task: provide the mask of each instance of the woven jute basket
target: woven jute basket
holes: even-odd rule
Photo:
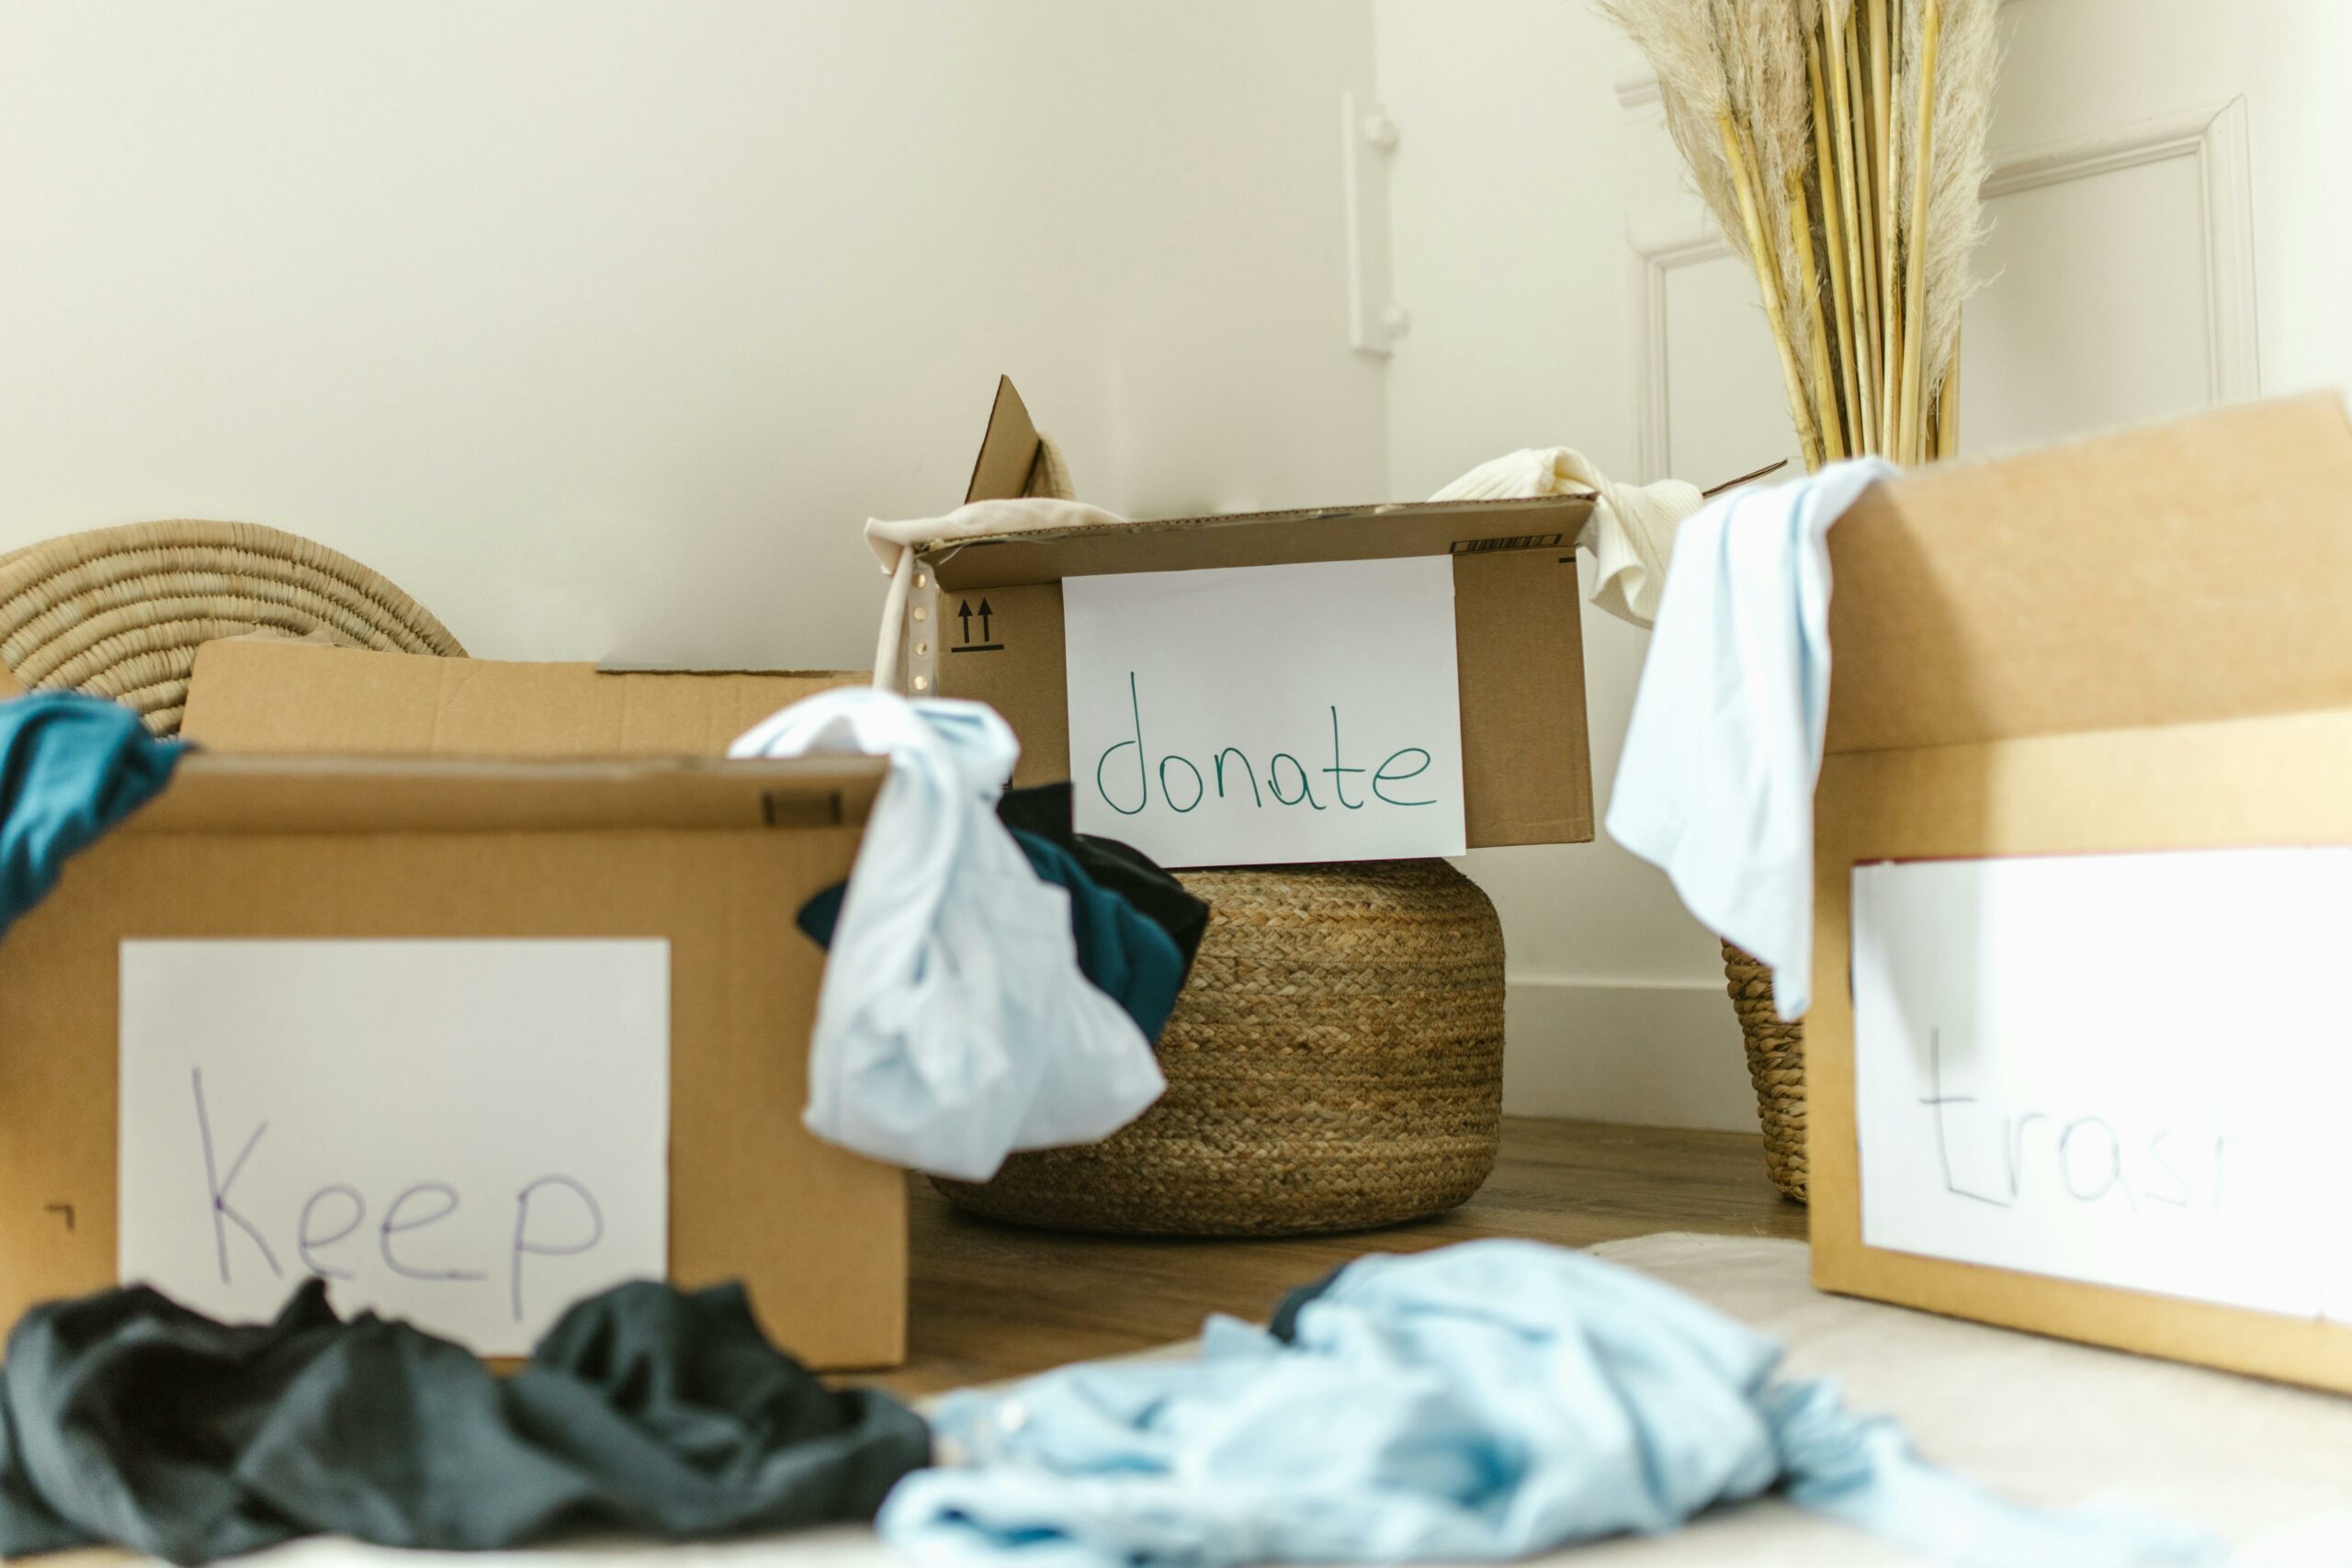
[[[252,524],[165,520],[68,535],[0,557],[0,661],[26,689],[74,689],[110,697],[133,708],[158,736],[177,734],[197,647],[206,641],[267,630],[366,649],[462,657],[465,649],[439,621],[379,573],[308,538]]]
[[[934,1181],[955,1203],[989,1217],[1055,1228],[1186,1235],[1268,1235],[1364,1229],[1444,1211],[1470,1198],[1491,1171],[1498,1145],[1503,1034],[1503,944],[1499,922],[1485,894],[1445,862],[1430,860],[1186,873],[1182,878],[1213,910],[1192,976],[1158,1047],[1168,1092],[1144,1117],[1100,1145],[1017,1155],[987,1184]]]
[[[1742,950],[1726,942],[1722,946],[1728,991],[1742,1027],[1750,1077],[1756,1091],[1769,1176],[1784,1195],[1802,1202],[1807,1200],[1806,1102],[1803,1021],[1784,1022],[1776,1014],[1770,968]]]

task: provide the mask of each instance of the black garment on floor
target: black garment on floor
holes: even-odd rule
[[[1008,827],[1042,837],[1072,855],[1093,883],[1120,897],[1170,934],[1179,947],[1187,976],[1208,923],[1210,907],[1141,852],[1115,840],[1074,832],[1072,784],[1063,782],[1006,791],[998,803],[998,816]]]
[[[628,1283],[574,1305],[541,1340],[523,1371],[502,1382],[461,1347],[370,1314],[342,1322],[314,1278],[266,1325],[223,1325],[140,1286],[33,1308],[11,1335],[0,1373],[0,1552],[11,1557],[102,1541],[193,1564],[321,1532],[405,1548],[489,1550],[596,1525],[683,1540],[871,1517],[898,1478],[929,1461],[928,1428],[904,1405],[875,1391],[832,1392],[761,1335],[740,1285],[684,1293],[661,1283]]]

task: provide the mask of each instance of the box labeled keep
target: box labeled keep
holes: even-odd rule
[[[793,924],[799,907],[848,874],[886,765],[863,758],[734,762],[697,757],[784,702],[848,677],[625,676],[255,642],[211,644],[198,660],[187,731],[202,743],[160,797],[68,865],[60,886],[0,947],[0,1321],[41,1300],[108,1287],[127,1271],[230,1315],[251,1317],[308,1273],[325,1275],[343,1303],[399,1312],[496,1356],[517,1351],[564,1302],[616,1277],[662,1271],[684,1287],[741,1279],[773,1338],[816,1368],[885,1367],[904,1358],[907,1195],[901,1173],[817,1141],[801,1124],[821,953]]]

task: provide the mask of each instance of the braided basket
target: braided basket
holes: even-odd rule
[[[0,660],[25,689],[78,689],[130,705],[157,736],[177,733],[196,650],[205,641],[273,629],[298,637],[320,636],[356,648],[463,657],[464,649],[441,623],[385,578],[347,557],[301,536],[254,525],[170,520],[68,535],[0,557]]]
[[[1484,893],[1444,861],[1427,860],[1185,873],[1181,879],[1213,908],[1193,975],[1158,1047],[1168,1092],[1144,1117],[1100,1145],[1017,1155],[987,1184],[933,1180],[955,1203],[989,1217],[1057,1228],[1184,1235],[1270,1235],[1351,1230],[1400,1222],[1449,1209],[1471,1197],[1491,1171],[1498,1144],[1503,1032],[1503,947],[1499,921]]]
[[[1808,1198],[1804,1023],[1781,1021],[1776,1013],[1770,968],[1742,950],[1726,942],[1722,946],[1728,990],[1743,1032],[1750,1076],[1757,1095],[1769,1176],[1785,1195],[1803,1203]]]

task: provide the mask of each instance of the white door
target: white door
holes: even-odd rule
[[[1975,268],[1984,284],[1962,314],[1961,455],[2014,450],[2255,396],[2259,389],[2255,264],[2256,235],[2246,78],[2257,73],[2244,7],[2208,0],[2013,0],[2003,7],[2005,59],[1992,135],[1993,175],[1985,189],[1994,229]],[[1628,169],[1642,462],[1650,473],[1701,480],[1753,468],[1762,453],[1794,457],[1778,367],[1747,268],[1726,249],[1687,189],[1647,76],[1632,73],[1619,83]]]

